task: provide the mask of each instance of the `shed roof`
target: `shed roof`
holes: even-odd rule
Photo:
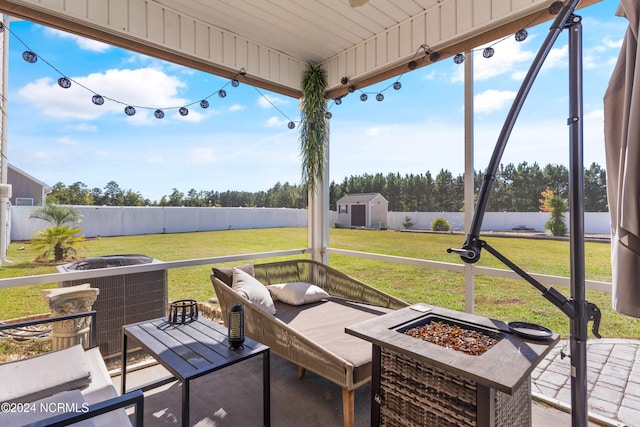
[[[346,194],[336,202],[342,204],[361,204],[370,202],[374,199],[379,197],[387,201],[380,193],[361,193],[357,194]]]

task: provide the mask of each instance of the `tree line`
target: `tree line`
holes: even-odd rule
[[[186,194],[174,188],[171,194],[165,195],[158,201],[150,201],[139,192],[122,189],[115,181],[111,181],[103,188],[89,189],[82,181],[67,186],[60,182],[54,185],[47,199],[48,203],[75,205],[131,206],[244,207],[273,207],[306,208],[307,198],[300,184],[278,183],[266,191],[252,192],[227,190],[222,192],[214,190],[197,191],[191,188]],[[351,176],[338,183],[330,182],[330,208],[336,210],[337,201],[346,194],[363,193],[379,193],[389,200],[389,211],[402,211],[449,212],[462,210],[464,194],[464,174],[455,175],[443,168],[435,177],[429,172],[418,174],[380,173]],[[548,187],[559,197],[568,198],[569,184],[569,170],[563,165],[549,164],[542,168],[536,163],[523,162],[517,165],[511,164],[501,165],[495,176],[488,204],[488,211],[533,212],[540,210],[541,195]],[[592,163],[584,172],[584,188],[585,210],[591,212],[608,211],[606,189],[606,171],[596,163]],[[476,172],[474,178],[474,191],[477,196],[484,179],[484,172]]]

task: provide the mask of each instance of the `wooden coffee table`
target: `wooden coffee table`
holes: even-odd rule
[[[228,343],[227,328],[206,318],[199,317],[196,321],[185,324],[172,324],[163,318],[131,324],[123,326],[122,378],[121,385],[122,394],[126,393],[126,364],[128,339],[131,339],[151,355],[177,379],[182,383],[182,427],[189,427],[189,395],[190,381],[194,379],[258,355],[263,355],[263,417],[265,426],[270,426],[270,352],[268,347],[246,337],[243,346],[237,349],[230,349]],[[168,383],[165,379],[144,387],[145,390]]]

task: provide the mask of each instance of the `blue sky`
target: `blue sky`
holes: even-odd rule
[[[300,183],[299,129],[289,130],[286,123],[299,120],[298,101],[246,85],[232,87],[228,80],[23,21],[11,22],[9,65],[8,162],[50,185],[60,182],[69,185],[79,181],[91,188],[102,188],[110,181],[116,181],[122,189],[136,191],[154,201],[176,189],[185,193],[191,190],[267,190],[278,182]],[[363,103],[357,93],[346,97],[340,105],[331,105],[330,179],[339,182],[351,175],[382,173],[418,174],[430,171],[434,176],[443,168],[456,175],[463,172],[463,67],[448,59],[400,76],[402,90],[386,89],[384,101],[375,101],[375,94],[391,85],[397,78],[363,89],[370,97]],[[534,84],[505,151],[502,163],[568,164],[568,90],[567,33],[563,32]],[[549,22],[529,30],[529,38],[520,44],[511,37],[493,45],[496,54],[490,59],[482,58],[482,48],[475,51],[475,170],[485,170],[515,94],[549,28]],[[614,15],[618,1],[608,0],[578,12],[583,18],[584,56],[584,165],[596,162],[605,167],[602,101],[628,22]],[[91,104],[92,93],[76,84],[64,90],[56,83],[61,74],[108,98],[101,107]],[[178,107],[195,102],[184,117],[171,109],[161,121],[152,116],[155,108]],[[21,57],[27,46],[41,58],[34,64],[26,63]],[[126,104],[148,107],[129,117],[123,113]],[[196,102],[212,94],[209,109],[201,109]],[[214,93],[224,87],[228,95],[223,99]]]

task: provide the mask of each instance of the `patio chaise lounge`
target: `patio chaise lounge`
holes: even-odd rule
[[[83,427],[94,426],[132,426],[125,409],[130,406],[135,406],[136,427],[143,426],[143,392],[138,390],[119,396],[112,383],[105,364],[95,340],[95,312],[89,312],[7,324],[0,324],[0,331],[64,320],[69,321],[83,317],[91,316],[91,328],[89,349],[85,350],[81,344],[32,357],[11,362],[0,364],[0,376],[2,383],[0,390],[0,402],[3,406],[0,416],[0,426],[63,426],[72,424]]]
[[[349,427],[354,425],[354,391],[361,385],[370,381],[372,373],[371,368],[372,348],[370,343],[345,333],[345,327],[408,305],[407,303],[350,277],[321,263],[309,260],[295,260],[252,265],[246,264],[237,268],[215,268],[211,278],[224,318],[234,304],[243,303],[245,313],[245,331],[247,336],[269,346],[272,352],[298,365],[300,379],[308,369],[342,387],[344,427]],[[277,297],[269,308],[243,287],[248,280],[247,275],[252,276]],[[308,285],[315,285],[326,293]],[[240,279],[240,288],[238,282],[233,279]]]

